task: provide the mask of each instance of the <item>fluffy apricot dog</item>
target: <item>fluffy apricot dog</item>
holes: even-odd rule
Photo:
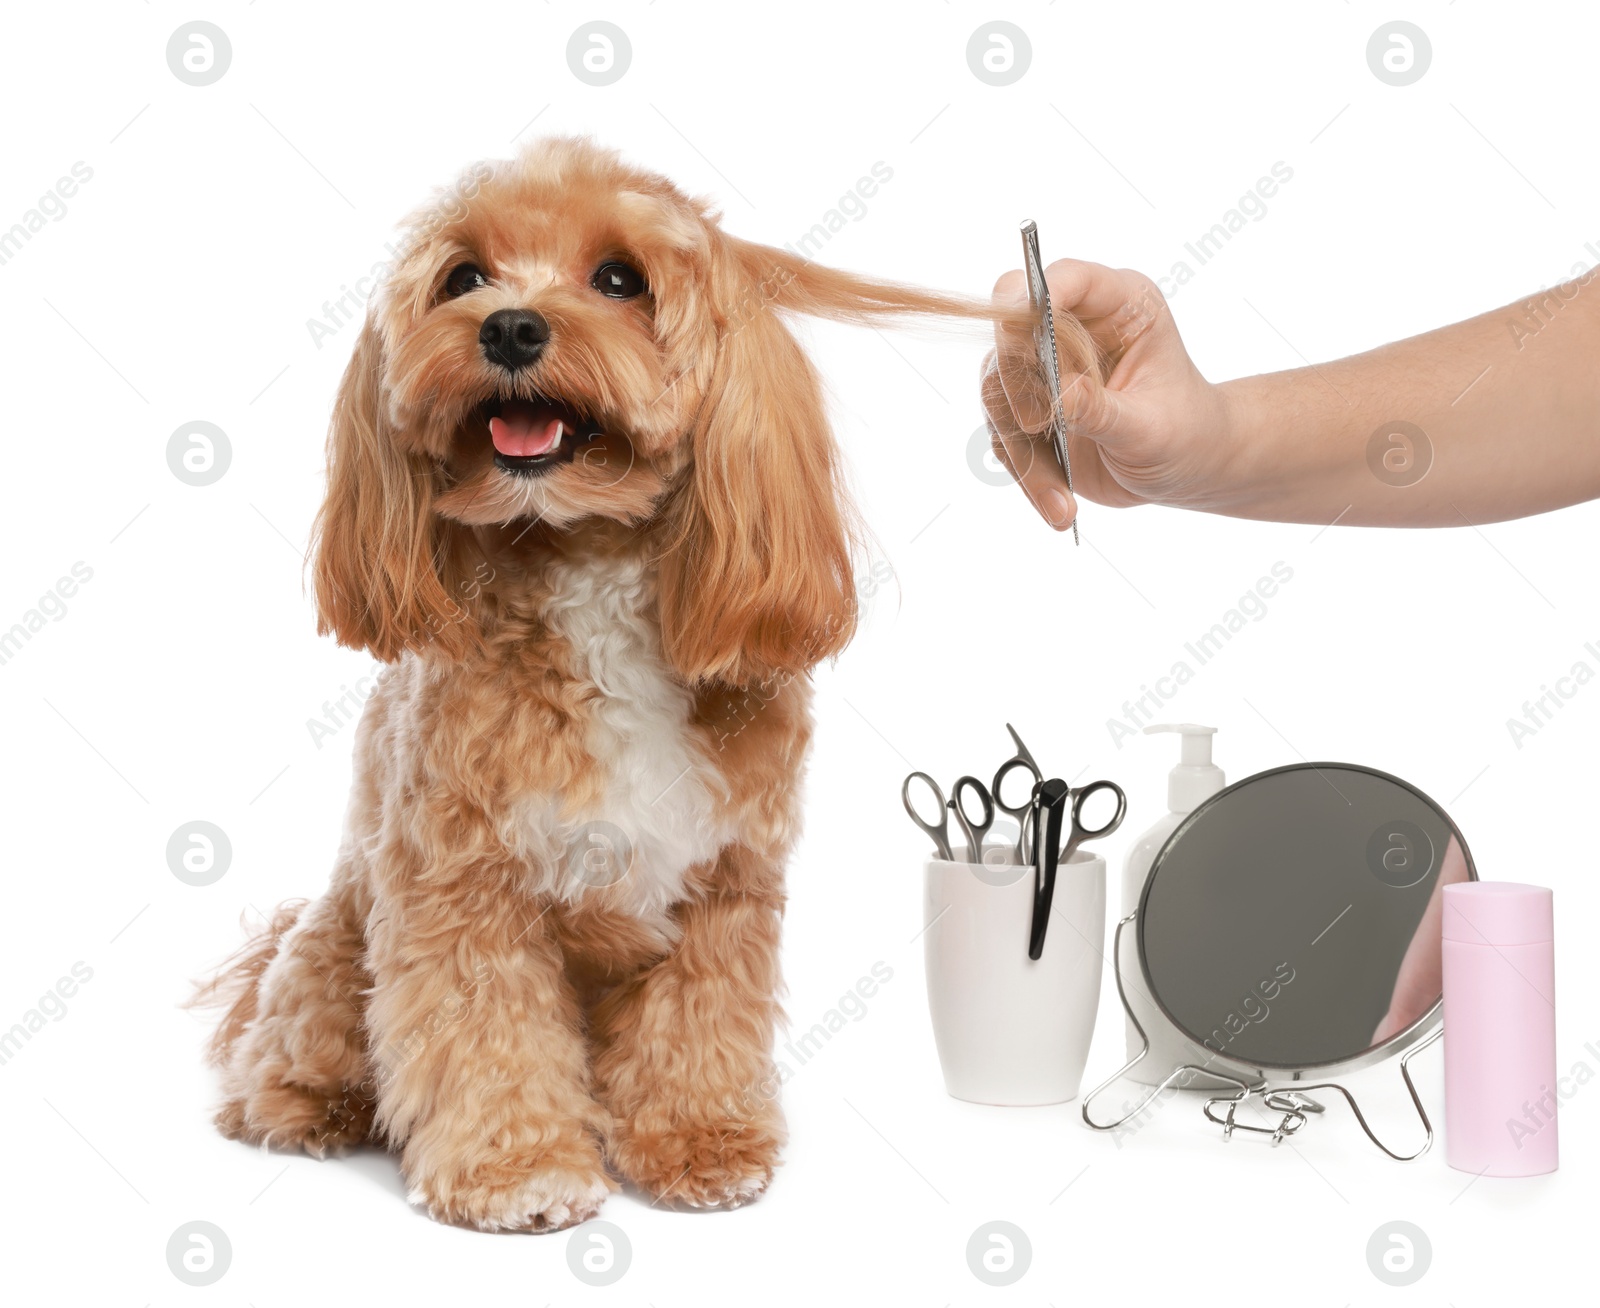
[[[212,1044],[225,1092],[217,1123],[232,1137],[320,1154],[372,1138],[398,1151],[413,1200],[438,1219],[492,1229],[553,1229],[591,1217],[620,1178],[667,1202],[726,1207],[753,1199],[770,1182],[785,1136],[772,1061],[785,862],[799,831],[798,790],[810,733],[808,669],[844,647],[855,623],[850,521],[818,379],[780,315],[794,311],[869,322],[901,313],[992,317],[987,306],[858,278],[726,234],[707,205],[583,140],[553,139],[472,173],[413,218],[402,254],[372,307],[336,399],[313,568],[320,629],[388,663],[360,723],[346,832],[325,894],[283,909],[204,992],[229,1008]]]

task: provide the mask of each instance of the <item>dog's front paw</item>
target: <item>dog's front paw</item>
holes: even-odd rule
[[[413,1179],[408,1198],[441,1222],[471,1226],[488,1231],[555,1231],[595,1217],[609,1193],[617,1187],[604,1170],[597,1149],[587,1150],[515,1151],[458,1168],[437,1170],[418,1177],[408,1164],[407,1172]]]
[[[694,1207],[732,1208],[753,1201],[766,1189],[778,1164],[784,1140],[781,1127],[728,1121],[697,1126],[669,1127],[657,1130],[620,1122],[614,1126],[608,1140],[608,1159],[616,1171],[664,1204]]]
[[[342,1153],[370,1138],[373,1127],[373,1106],[370,1100],[352,1090],[325,1091],[286,1082],[254,1086],[248,1095],[235,1095],[226,1100],[215,1115],[216,1125],[225,1136],[280,1149],[300,1148],[315,1158]]]

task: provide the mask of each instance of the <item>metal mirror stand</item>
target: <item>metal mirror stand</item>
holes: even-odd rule
[[[1310,1091],[1334,1090],[1346,1100],[1367,1138],[1389,1158],[1406,1163],[1422,1157],[1433,1146],[1434,1130],[1408,1069],[1411,1059],[1440,1039],[1444,1030],[1436,1009],[1431,1016],[1438,1026],[1400,1057],[1401,1076],[1426,1134],[1422,1146],[1409,1154],[1395,1152],[1375,1134],[1355,1097],[1341,1084],[1334,1082],[1272,1086],[1259,1072],[1252,1080],[1220,1068],[1214,1063],[1181,1065],[1150,1091],[1133,1109],[1111,1123],[1096,1122],[1091,1114],[1091,1103],[1142,1061],[1150,1050],[1150,1039],[1128,1001],[1120,966],[1123,931],[1136,921],[1136,913],[1119,920],[1113,942],[1113,963],[1119,996],[1128,1019],[1139,1033],[1143,1046],[1137,1055],[1082,1099],[1081,1114],[1085,1125],[1097,1131],[1116,1131],[1138,1116],[1171,1086],[1201,1074],[1239,1086],[1238,1094],[1212,1096],[1202,1107],[1207,1119],[1222,1127],[1223,1139],[1230,1140],[1235,1130],[1270,1136],[1274,1147],[1306,1126],[1308,1115],[1324,1113],[1326,1107],[1308,1095]],[[1259,1126],[1237,1120],[1238,1110],[1258,1098],[1268,1111],[1281,1114],[1277,1126]]]

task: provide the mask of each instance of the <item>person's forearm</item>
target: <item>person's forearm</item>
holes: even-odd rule
[[[1226,472],[1201,508],[1238,517],[1351,525],[1445,526],[1500,520],[1553,509],[1600,496],[1600,271],[1480,317],[1336,362],[1225,383],[1220,388],[1231,416]]]

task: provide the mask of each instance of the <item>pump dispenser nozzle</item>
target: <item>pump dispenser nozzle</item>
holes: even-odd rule
[[[1224,772],[1212,763],[1212,740],[1217,728],[1186,723],[1150,725],[1144,729],[1145,733],[1179,733],[1182,737],[1180,764],[1169,772],[1169,807],[1173,812],[1184,813],[1191,811],[1208,798],[1222,790],[1226,785]]]

